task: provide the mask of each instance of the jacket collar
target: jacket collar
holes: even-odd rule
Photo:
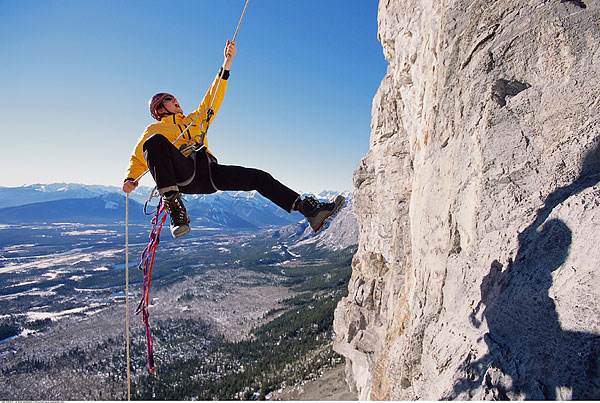
[[[180,113],[176,113],[178,114],[173,114],[165,116],[161,118],[161,123],[175,124],[179,123],[184,119],[184,115]]]

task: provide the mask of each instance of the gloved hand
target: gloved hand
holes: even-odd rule
[[[138,186],[138,182],[131,179],[127,179],[124,183],[122,189],[125,193],[129,193],[133,191]]]
[[[236,46],[235,42],[228,40],[227,39],[226,45],[224,49],[224,61],[223,66],[224,70],[230,70],[234,58],[237,52]]]

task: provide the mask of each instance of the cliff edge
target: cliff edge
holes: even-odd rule
[[[348,297],[340,301],[334,316],[335,350],[346,357],[346,376],[362,399],[600,399],[600,94],[600,0],[485,1],[380,0],[378,17],[379,37],[389,68],[373,101],[370,149],[354,173],[354,208],[359,224],[359,247],[354,259]]]

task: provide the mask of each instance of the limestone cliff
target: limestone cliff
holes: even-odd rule
[[[359,223],[359,247],[354,259],[348,297],[340,301],[335,314],[336,350],[347,358],[347,375],[362,399],[527,399],[600,398],[600,98],[600,0],[556,0],[550,1],[380,0],[378,17],[379,37],[389,68],[373,101],[370,149],[354,174],[354,207]]]

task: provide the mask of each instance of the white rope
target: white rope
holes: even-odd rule
[[[245,15],[249,0],[246,0],[245,3],[243,10],[235,30],[232,40],[233,43],[235,43],[241,24]],[[216,99],[216,97],[221,81],[222,76],[223,78],[224,72],[224,68],[221,73],[219,81],[218,81],[216,89],[213,95],[209,109],[213,109],[212,108]],[[204,136],[208,130],[208,126],[206,130],[203,134]],[[204,138],[201,138],[201,142],[203,142]]]
[[[129,308],[129,295],[128,291],[129,285],[128,260],[128,220],[129,216],[128,209],[128,204],[129,194],[126,192],[125,209],[125,317],[126,327],[125,331],[126,335],[127,376],[127,391],[128,401],[131,400],[131,371],[130,348],[130,339]]]
[[[235,42],[240,28],[245,15],[249,0],[246,0],[240,17],[233,36],[232,38],[232,42]],[[214,105],[222,79],[225,71],[223,67],[221,70],[218,82],[212,97],[210,105],[207,111],[211,111]],[[209,128],[210,124],[211,115],[210,114],[205,122],[207,125],[205,130],[201,130],[201,136],[197,144],[204,144],[204,139]],[[181,133],[175,140],[173,143],[176,143],[191,126],[194,125],[200,116],[199,114]],[[184,151],[190,150],[193,146],[184,149]]]
[[[237,25],[235,32],[233,36],[232,41],[235,42],[235,41],[245,14],[249,1],[250,0],[246,0],[242,13]]]

